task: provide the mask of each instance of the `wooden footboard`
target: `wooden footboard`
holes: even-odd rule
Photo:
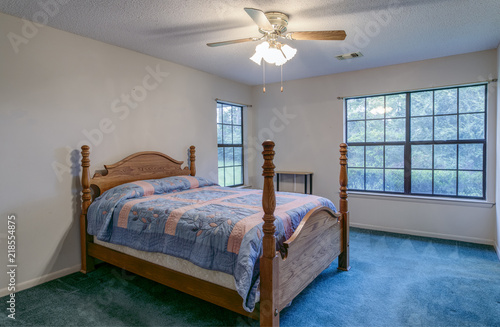
[[[289,303],[326,268],[331,264],[344,249],[341,242],[341,226],[339,219],[341,215],[333,212],[329,207],[317,207],[308,213],[290,239],[285,242],[285,257],[279,262],[279,301],[278,310],[283,309]]]
[[[340,199],[339,212],[333,212],[330,208],[320,206],[313,209],[305,216],[292,236],[284,243],[285,253],[283,259],[276,249],[274,219],[274,212],[276,204],[273,181],[274,171],[274,142],[267,141],[263,143],[264,150],[263,154],[264,158],[263,173],[264,179],[263,199],[264,221],[263,254],[260,260],[261,278],[260,326],[279,326],[279,312],[285,307],[309,284],[338,257],[338,268],[342,270],[349,270],[349,217],[347,201],[347,144],[340,144]]]

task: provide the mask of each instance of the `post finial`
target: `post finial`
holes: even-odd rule
[[[193,146],[190,146],[190,169],[191,173],[190,174],[191,176],[195,176],[196,175],[196,171],[195,160],[196,160],[195,153],[195,146],[191,145]]]
[[[340,187],[340,213],[344,213],[348,212],[347,189],[348,180],[347,175],[347,159],[348,161],[347,154],[347,144],[343,143],[340,146],[340,173],[339,177]]]
[[[90,158],[89,160],[90,152],[90,148],[88,145],[84,145],[81,147],[82,151],[81,150],[82,158],[81,162],[82,170],[82,181],[81,179],[82,187],[82,214],[86,214],[89,206],[91,202],[90,177],[90,169],[89,171],[90,163]]]
[[[275,244],[274,238],[275,228],[274,221],[275,219],[274,214],[276,203],[273,178],[275,174],[274,172],[275,166],[273,162],[275,154],[274,148],[275,144],[274,142],[269,140],[262,143],[264,149],[262,153],[264,158],[264,165],[262,166],[263,170],[264,182],[262,202],[264,214],[263,220],[264,220],[263,230],[264,234],[264,241],[274,244],[273,246],[266,247],[270,251],[262,255],[273,258],[275,255]]]

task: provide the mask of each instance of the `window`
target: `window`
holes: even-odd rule
[[[485,199],[486,133],[486,84],[481,84],[383,95],[349,98],[345,99],[346,117],[346,139],[349,146],[348,159],[348,186],[349,190],[417,195],[474,198]]]
[[[224,186],[236,186],[243,185],[243,111],[243,107],[219,102],[217,104],[217,131],[218,153],[218,173],[219,185]]]

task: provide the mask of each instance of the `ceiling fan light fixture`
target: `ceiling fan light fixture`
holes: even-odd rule
[[[270,47],[264,54],[263,58],[267,63],[274,64],[278,66],[284,64],[287,60],[284,55],[278,48],[274,47]]]
[[[261,65],[262,57],[262,55],[256,52],[251,58],[250,56],[250,60],[254,61],[256,64]]]
[[[267,63],[271,64],[275,64],[277,66],[281,66],[293,57],[297,51],[297,50],[287,45],[284,45],[278,42],[274,42],[270,43],[266,41],[258,45],[257,45],[255,54],[249,59],[260,65],[263,58]]]
[[[292,59],[295,55],[297,51],[296,49],[289,46],[289,45],[286,44],[281,47],[282,52],[283,52],[287,59],[288,60]]]
[[[266,41],[256,46],[255,53],[250,59],[256,63],[256,64],[261,65],[261,62],[263,58],[267,52],[269,48],[269,43]]]

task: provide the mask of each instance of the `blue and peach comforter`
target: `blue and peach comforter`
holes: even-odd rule
[[[99,240],[151,252],[159,252],[185,259],[203,268],[220,271],[234,276],[237,290],[242,297],[245,310],[252,311],[258,298],[259,272],[258,260],[262,252],[262,190],[240,189],[221,187],[204,178],[184,176],[141,181],[121,185],[106,191],[91,204],[88,211],[88,233],[96,236]],[[276,196],[276,235],[278,242],[277,247],[290,237],[306,213],[313,208],[320,205],[329,207],[335,211],[334,203],[324,198],[302,194],[278,192]]]

